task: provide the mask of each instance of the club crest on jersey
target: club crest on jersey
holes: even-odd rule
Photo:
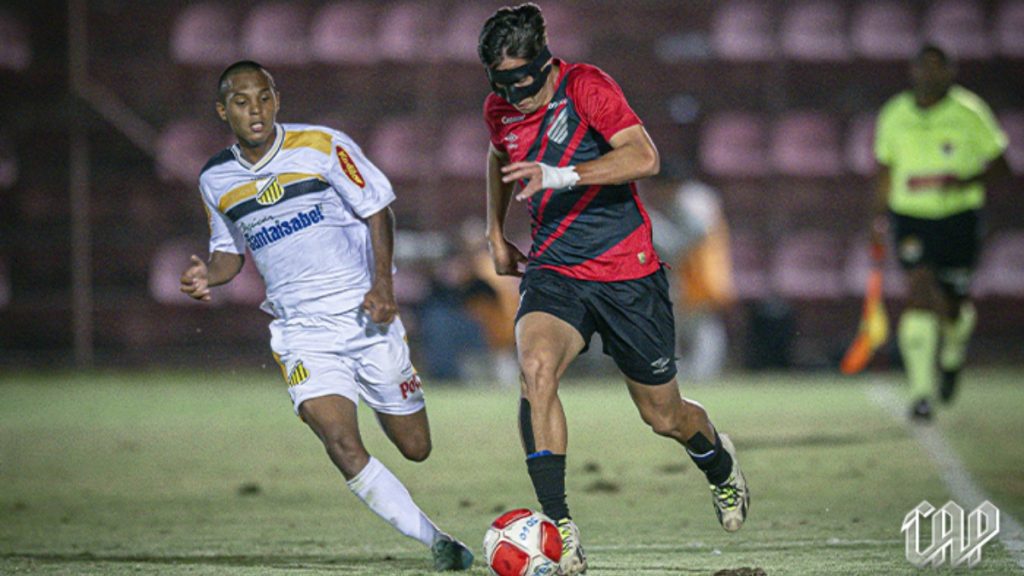
[[[306,381],[309,377],[309,371],[304,366],[303,362],[299,360],[289,374],[287,376],[287,382],[289,387],[298,385]]]
[[[354,183],[361,188],[365,187],[365,181],[357,167],[345,149],[340,146],[336,146],[336,152],[342,172]]]
[[[563,144],[568,134],[568,108],[562,108],[557,114],[550,126],[547,132],[547,135],[550,140],[558,144]]]
[[[256,198],[257,203],[265,206],[274,204],[280,200],[284,194],[284,189],[280,184],[276,176],[272,176],[270,179],[262,183],[257,180],[257,185],[259,192]]]

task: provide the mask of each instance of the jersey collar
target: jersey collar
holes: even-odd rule
[[[282,147],[285,139],[285,130],[281,124],[275,122],[274,126],[275,130],[275,139],[273,143],[261,159],[255,163],[251,163],[244,158],[238,143],[235,144],[230,148],[236,159],[242,166],[251,171],[256,172],[260,170],[270,163]]]

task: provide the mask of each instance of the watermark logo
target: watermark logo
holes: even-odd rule
[[[953,568],[965,563],[970,569],[980,562],[982,547],[999,533],[999,510],[987,500],[965,516],[964,509],[951,500],[938,510],[927,501],[923,501],[905,516],[901,529],[905,537],[906,559],[919,569],[926,566],[938,567],[948,562]],[[922,520],[930,518],[930,541],[926,548],[922,549]]]

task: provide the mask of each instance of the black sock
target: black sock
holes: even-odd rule
[[[542,507],[543,513],[556,521],[569,517],[565,491],[565,468],[566,456],[553,454],[543,451],[527,456],[527,466],[538,500]]]
[[[713,445],[702,433],[698,432],[686,442],[687,452],[696,465],[704,472],[709,482],[714,485],[720,485],[727,481],[732,471],[733,464],[731,456],[723,447],[719,435],[715,432],[715,441]]]

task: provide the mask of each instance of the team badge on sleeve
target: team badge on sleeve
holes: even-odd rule
[[[355,164],[345,149],[340,146],[336,146],[336,153],[342,170],[348,178],[361,188],[365,187],[365,181]]]

